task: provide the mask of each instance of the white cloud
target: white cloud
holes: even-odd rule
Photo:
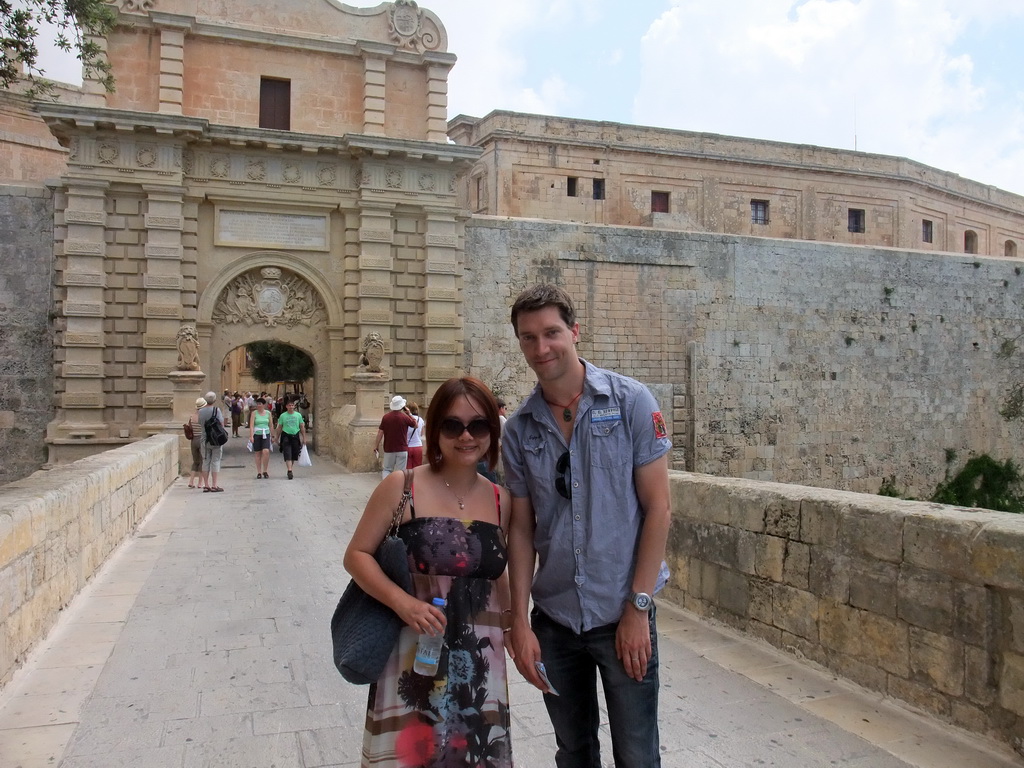
[[[790,0],[735,0],[712,4],[697,0],[675,0],[643,37],[643,78],[634,104],[634,119],[644,124],[853,149],[855,138],[859,150],[904,156],[983,181],[1010,186],[994,158],[1020,158],[1020,105],[997,100],[976,77],[973,56],[957,48],[969,23],[996,20],[1012,6],[1004,0],[983,0],[975,5],[952,0],[808,0],[797,5]],[[1011,186],[1024,191],[1024,180]]]

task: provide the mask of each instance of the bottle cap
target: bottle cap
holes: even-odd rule
[[[446,601],[444,598],[436,597],[432,599],[432,604],[439,607],[443,607],[446,605]]]

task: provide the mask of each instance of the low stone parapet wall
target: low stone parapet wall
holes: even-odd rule
[[[0,488],[0,684],[6,683],[32,646],[45,636],[62,610],[159,499],[178,474],[177,435],[159,435],[30,476]]]
[[[672,472],[673,520],[667,555],[673,574],[665,596],[697,614],[721,621],[817,663],[865,687],[906,702],[964,728],[1014,743],[1024,734],[1024,515],[973,510],[809,487]]]

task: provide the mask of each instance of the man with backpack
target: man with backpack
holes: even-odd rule
[[[203,462],[201,475],[204,492],[223,492],[223,488],[218,486],[218,475],[220,470],[223,453],[223,445],[228,441],[228,435],[224,425],[224,417],[221,409],[214,405],[217,395],[211,391],[205,394],[206,406],[197,411],[197,420],[201,426]]]

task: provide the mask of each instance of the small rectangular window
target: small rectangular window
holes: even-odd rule
[[[260,85],[259,127],[283,130],[290,130],[290,80],[266,78],[261,78]]]
[[[753,224],[761,225],[765,225],[769,224],[769,201],[761,200],[750,200],[751,212],[751,220]]]
[[[848,211],[848,231],[852,233],[864,233],[866,219],[865,210],[861,209],[856,209],[850,208]]]
[[[651,191],[651,213],[669,213],[669,192],[661,191]]]
[[[605,199],[605,180],[595,178],[593,181],[593,200],[601,200]]]
[[[933,222],[930,220],[922,220],[922,241],[926,243],[933,243]]]
[[[578,178],[574,177],[567,177],[567,196],[572,197],[576,197],[578,194]]]

